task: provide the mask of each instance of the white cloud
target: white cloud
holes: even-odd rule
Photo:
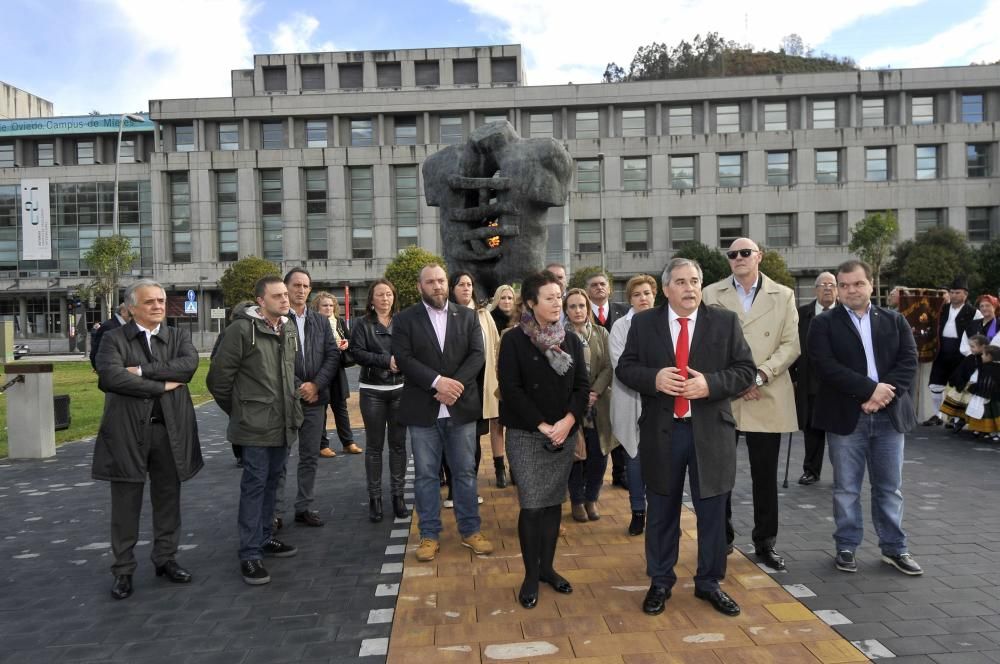
[[[168,5],[130,0],[101,0],[106,5],[99,37],[109,40],[108,49],[128,55],[115,62],[108,62],[100,75],[66,83],[52,95],[58,114],[82,114],[96,108],[108,114],[148,109],[148,99],[230,96],[231,92],[231,69],[251,68],[253,52],[248,24],[254,10],[249,0],[174,0]]]
[[[900,68],[951,65],[967,65],[973,62],[994,62],[1000,59],[1000,42],[997,38],[997,30],[1000,25],[1000,0],[991,0],[978,15],[964,22],[951,26],[922,43],[901,47],[892,47],[876,50],[861,57],[858,63],[865,67],[879,68],[884,67]]]
[[[327,51],[337,50],[332,41],[325,41],[318,45],[314,45],[312,40],[320,24],[319,20],[312,16],[302,13],[295,13],[289,20],[279,23],[275,31],[270,34],[271,45],[273,53],[293,53]]]
[[[836,31],[846,27],[866,16],[877,15],[893,9],[918,4],[924,0],[840,0],[834,9],[817,11],[815,4],[798,0],[778,0],[766,3],[748,3],[743,0],[719,0],[712,2],[697,0],[636,0],[617,5],[591,0],[503,0],[452,0],[468,7],[480,17],[482,29],[499,41],[523,44],[528,82],[532,85],[598,82],[610,59],[627,69],[637,48],[655,41],[673,46],[682,39],[691,40],[695,35],[716,32],[728,39],[776,51],[782,37],[792,33],[799,34],[807,44],[821,44]]]

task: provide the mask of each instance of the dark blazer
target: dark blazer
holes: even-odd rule
[[[184,481],[196,474],[203,466],[196,418],[187,384],[198,368],[199,356],[186,330],[161,325],[158,333],[151,338],[152,353],[147,345],[145,335],[133,321],[104,335],[97,358],[98,386],[105,394],[104,410],[94,450],[92,474],[95,479],[115,481],[144,482],[147,471],[147,456],[143,444],[154,406],[154,401],[159,400],[179,480]],[[166,381],[180,382],[181,386],[169,392],[164,391]],[[131,374],[126,368],[135,366],[141,367],[142,376]]]
[[[436,391],[431,385],[438,375],[458,380],[464,385],[464,391],[454,405],[448,407],[453,423],[462,424],[478,420],[482,412],[482,403],[477,385],[477,377],[485,362],[483,338],[476,311],[447,302],[448,318],[444,347],[442,351],[424,304],[420,301],[396,315],[393,320],[392,353],[405,379],[398,415],[399,422],[406,425],[432,426],[436,423],[440,404],[434,397]]]
[[[876,385],[867,375],[867,363],[860,334],[850,318],[853,314],[844,306],[839,306],[814,318],[808,334],[808,351],[812,361],[812,366],[821,382],[813,415],[813,427],[841,435],[851,434],[855,429],[862,413],[861,405],[871,397]],[[915,411],[910,391],[917,372],[917,351],[911,329],[900,313],[873,305],[871,310],[872,340],[879,380],[896,388],[895,397],[886,408],[895,430],[905,433],[916,424]]]
[[[691,401],[692,424],[702,498],[730,492],[734,484],[736,469],[735,433],[736,423],[729,402],[753,384],[756,368],[750,348],[745,339],[737,315],[720,307],[707,307],[703,304],[699,307],[689,350],[689,366],[705,375],[709,390],[708,398]],[[669,466],[671,437],[674,425],[674,397],[655,390],[656,375],[661,368],[675,366],[676,361],[669,324],[668,304],[636,314],[633,318],[624,350],[616,367],[616,375],[624,384],[640,393],[642,402],[639,448],[643,478],[649,489],[661,494],[667,493],[669,482],[663,469]]]
[[[975,317],[976,309],[970,304],[967,301],[960,309],[956,317],[955,323],[958,337],[959,341],[963,334]],[[938,329],[939,351],[940,349],[940,341],[943,337],[943,332],[949,316],[950,304],[944,304],[939,312]]]
[[[800,429],[804,430],[809,426],[808,397],[817,394],[819,386],[819,380],[812,368],[807,347],[807,338],[809,327],[816,314],[816,298],[808,303],[798,308],[798,334],[800,343],[801,353],[799,357],[789,369],[794,384],[797,415]],[[833,307],[837,306],[836,302]]]
[[[295,356],[295,380],[296,388],[303,383],[312,382],[317,386],[319,393],[319,401],[310,405],[303,401],[303,406],[324,406],[330,402],[332,382],[336,379],[341,359],[341,353],[336,344],[328,318],[306,307],[305,314],[304,334],[305,340],[305,353],[297,352]],[[296,325],[296,316],[293,310],[288,311],[289,324]]]
[[[630,307],[624,304],[608,301],[608,313],[603,327],[610,332],[614,322],[626,315],[630,309]],[[594,318],[594,322],[600,324],[595,314]]]
[[[119,321],[117,316],[113,315],[110,319],[103,322],[92,333],[91,347],[89,356],[92,367],[96,370],[96,360],[100,344],[103,338],[103,335],[112,330],[122,327],[122,325]]]
[[[573,358],[573,365],[562,377],[553,370],[544,356],[519,326],[506,332],[501,339],[498,360],[498,378],[501,397],[499,414],[501,423],[507,427],[535,432],[541,422],[553,424],[571,411],[577,422],[570,435],[576,432],[583,421],[589,397],[590,383],[581,341],[575,333],[567,332],[560,347]]]

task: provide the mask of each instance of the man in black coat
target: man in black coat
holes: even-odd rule
[[[698,263],[689,259],[675,258],[669,262],[662,276],[663,291],[669,303],[635,315],[616,372],[618,379],[642,395],[639,450],[643,478],[647,485],[646,559],[651,585],[643,604],[643,611],[651,615],[661,613],[677,579],[674,567],[678,559],[682,497],[687,474],[697,518],[698,564],[694,580],[696,597],[710,602],[719,612],[732,616],[741,612],[736,602],[718,587],[726,572],[726,501],[734,485],[736,472],[735,421],[729,402],[752,385],[757,368],[735,312],[701,305],[702,272]]]
[[[956,277],[949,289],[950,303],[945,303],[939,312],[938,325],[938,348],[931,370],[929,385],[934,414],[921,424],[930,426],[942,424],[943,419],[940,413],[940,408],[944,398],[944,392],[948,379],[961,362],[963,358],[960,347],[963,334],[978,312],[968,301],[968,285],[966,277]]]
[[[125,303],[121,303],[111,318],[97,325],[91,332],[91,339],[90,362],[96,372],[96,358],[103,335],[112,330],[123,326],[131,320],[131,315]]]
[[[810,325],[817,315],[835,306],[837,301],[836,278],[831,272],[821,272],[815,280],[815,299],[798,308],[799,319],[798,332],[802,352],[790,369],[795,389],[795,397],[799,426],[804,435],[805,453],[803,464],[803,473],[797,483],[808,486],[818,481],[821,475],[825,450],[825,432],[812,426],[811,419],[820,382],[812,369],[807,348],[807,336]]]
[[[447,275],[440,265],[427,265],[421,269],[418,279],[421,301],[398,314],[393,319],[392,354],[405,379],[398,412],[398,421],[408,426],[415,467],[415,506],[419,519],[420,543],[415,555],[418,561],[429,562],[436,556],[441,529],[439,472],[443,452],[446,456],[452,473],[455,516],[463,544],[479,555],[491,553],[494,547],[482,533],[477,498],[475,461],[476,425],[482,413],[482,404],[476,379],[485,362],[483,336],[475,311],[448,301]]]
[[[321,438],[325,431],[327,406],[330,400],[331,382],[336,379],[341,355],[334,338],[328,318],[306,307],[311,289],[311,276],[304,268],[292,268],[283,279],[288,290],[290,309],[287,317],[298,328],[299,347],[295,357],[295,381],[302,404],[304,418],[298,437],[297,496],[294,504],[295,522],[314,527],[324,526],[324,522],[317,511],[313,510],[315,478],[319,457]],[[274,512],[275,528],[282,527],[287,464],[283,469],[278,484]]]
[[[837,267],[839,306],[814,318],[808,336],[808,350],[820,382],[812,424],[827,431],[830,461],[834,468],[835,567],[845,572],[857,572],[855,553],[864,535],[860,495],[866,469],[870,469],[872,522],[876,524],[883,561],[909,576],[923,573],[908,551],[906,534],[902,528],[903,505],[902,480],[905,434],[917,423],[910,390],[917,373],[917,349],[910,327],[901,314],[872,304],[871,268],[861,260],[849,260]]]
[[[132,315],[132,321],[105,334],[96,361],[100,389],[106,394],[104,411],[94,451],[92,475],[95,479],[111,481],[111,544],[114,557],[112,597],[123,600],[133,593],[132,577],[137,566],[133,552],[137,542],[145,478],[149,476],[154,529],[154,541],[151,554],[157,576],[165,576],[174,583],[190,583],[192,576],[174,560],[180,540],[180,483],[193,477],[203,465],[196,419],[187,385],[198,368],[199,358],[187,331],[164,325],[167,298],[161,285],[145,278],[129,286],[124,297]]]

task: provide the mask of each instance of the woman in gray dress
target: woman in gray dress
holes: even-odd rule
[[[498,375],[501,395],[500,420],[507,429],[507,455],[513,473],[517,478],[519,504],[518,533],[526,575],[519,592],[519,602],[526,608],[536,607],[540,580],[558,592],[571,593],[572,585],[554,570],[553,564],[560,528],[561,512],[573,459],[572,442],[587,409],[590,387],[581,341],[575,334],[567,334],[560,322],[562,308],[561,285],[554,275],[547,271],[528,276],[522,284],[521,295],[524,307],[519,323],[502,336],[498,360]]]

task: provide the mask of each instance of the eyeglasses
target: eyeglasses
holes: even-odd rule
[[[734,260],[739,256],[744,258],[748,258],[758,250],[753,249],[745,248],[747,249],[734,250],[726,252],[727,259]]]

